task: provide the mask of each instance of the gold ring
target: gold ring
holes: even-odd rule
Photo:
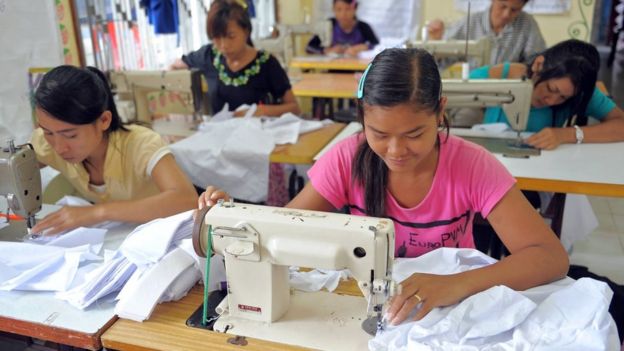
[[[422,302],[422,298],[417,294],[412,295],[418,300],[418,303]]]

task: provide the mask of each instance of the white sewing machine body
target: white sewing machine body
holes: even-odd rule
[[[413,41],[408,41],[406,46],[412,48],[420,48],[427,51],[437,58],[460,57],[468,56],[477,58],[480,65],[486,65],[490,64],[491,47],[490,39],[486,37],[476,40],[435,40]]]
[[[442,94],[448,98],[447,108],[462,107],[481,107],[500,106],[504,111],[513,130],[519,133],[525,130],[527,125],[531,106],[531,100],[533,88],[533,84],[531,80],[527,79],[474,79],[470,80],[452,79],[444,79],[442,82]]]
[[[395,285],[391,278],[394,255],[394,225],[392,220],[324,212],[299,210],[235,203],[220,203],[198,217],[193,235],[195,251],[202,256],[206,255],[207,234],[212,233],[212,243],[215,252],[224,255],[228,288],[228,294],[220,308],[225,311],[214,326],[215,330],[229,329],[218,321],[227,318],[229,328],[234,324],[233,332],[239,335],[254,336],[245,334],[242,324],[251,321],[254,331],[260,328],[278,330],[283,317],[291,306],[291,293],[289,281],[289,266],[295,266],[333,270],[348,269],[358,281],[358,285],[365,298],[326,293],[322,299],[349,298],[357,300],[361,319],[356,331],[364,338],[369,338],[360,327],[361,320],[371,315],[381,318],[383,305],[390,296],[394,294]],[[314,306],[305,306],[304,310],[311,314],[318,312]],[[287,325],[294,317],[290,316],[281,325]],[[280,332],[284,334],[302,332],[297,330]],[[297,313],[304,320],[306,312]],[[279,337],[275,337],[275,341],[285,342]],[[316,293],[299,293],[303,295],[312,295]]]
[[[25,232],[24,223],[28,229],[35,225],[35,214],[41,210],[42,204],[42,186],[39,165],[34,150],[30,144],[15,146],[11,140],[8,145],[0,147],[0,196],[5,197],[8,205],[6,209],[0,209],[0,213],[6,211],[6,221],[10,223],[9,218],[10,211],[26,219],[26,224],[21,221],[15,221],[15,224],[3,229],[0,232],[0,240],[15,240],[25,236]],[[5,219],[0,218],[1,223],[5,221]]]

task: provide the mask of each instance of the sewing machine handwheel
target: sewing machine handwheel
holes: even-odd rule
[[[192,234],[192,241],[195,252],[199,257],[206,257],[206,249],[203,244],[201,240],[202,240],[202,232],[204,229],[204,220],[206,215],[210,209],[210,206],[207,206],[197,211],[194,221],[194,224]]]

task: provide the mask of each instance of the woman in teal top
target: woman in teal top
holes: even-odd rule
[[[553,149],[563,143],[598,142],[611,142],[624,140],[624,113],[614,102],[595,87],[600,61],[596,48],[590,44],[572,39],[560,43],[544,51],[527,64],[509,63],[492,66],[484,66],[471,71],[470,79],[489,78],[517,78],[528,77],[534,82],[529,119],[526,130],[535,134],[526,139],[527,144],[542,149]],[[508,122],[505,114],[501,107],[491,107],[486,109],[484,123]],[[595,118],[601,122],[595,125],[587,126],[587,116]]]

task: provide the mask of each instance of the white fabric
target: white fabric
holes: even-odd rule
[[[115,313],[120,317],[138,321],[142,321],[149,317],[158,301],[169,285],[187,269],[193,265],[194,261],[183,249],[176,248],[163,257],[158,263],[153,265],[145,272],[141,276],[137,281],[132,292],[125,294],[124,298],[119,301],[115,308]]]
[[[195,185],[204,187],[210,184],[226,190],[233,197],[255,202],[262,201],[267,198],[269,166],[269,156],[275,145],[272,135],[262,129],[260,118],[235,118],[216,123],[205,123],[202,130],[176,143],[169,145],[178,163]]]
[[[103,244],[107,229],[93,229],[80,227],[63,235],[53,236],[41,236],[22,242],[0,242],[0,290],[66,291],[74,280],[81,263],[86,261],[101,260],[97,255]]]
[[[600,350],[615,349],[619,343],[614,323],[608,312],[609,303],[613,294],[605,283],[586,278],[576,281],[566,278],[556,282],[520,292],[512,290],[504,286],[496,286],[467,298],[456,305],[434,309],[420,321],[408,320],[397,326],[387,326],[386,330],[377,334],[369,343],[370,350],[540,350]],[[395,265],[393,275],[398,282],[416,272],[422,272],[438,274],[451,274],[481,267],[496,261],[475,250],[442,248],[417,258],[401,260]]]
[[[70,248],[47,246],[29,243],[9,242],[0,242],[0,290],[63,291],[69,288],[77,272],[80,262],[100,259],[94,253],[92,246],[86,245]]]
[[[308,292],[320,291],[324,288],[330,292],[334,291],[337,287],[341,280],[348,279],[350,275],[349,270],[341,270],[337,271],[329,270],[323,270],[317,269],[305,272],[299,271],[299,267],[290,267],[289,273],[290,277],[290,286],[295,289]]]
[[[571,250],[572,246],[575,241],[587,238],[599,225],[598,220],[586,195],[567,194],[564,209],[561,232],[561,243],[568,251]]]
[[[115,292],[122,291],[117,298],[121,298],[125,295],[130,296],[131,288],[134,284],[140,281],[142,276],[151,269],[169,252],[177,247],[179,241],[190,236],[192,231],[192,211],[188,211],[170,217],[157,219],[138,227],[126,238],[117,251],[105,253],[105,262],[87,275],[82,283],[75,286],[63,293],[58,293],[57,297],[66,301],[78,308],[85,309],[100,298]],[[173,282],[178,275],[187,268],[185,266],[169,283]],[[122,290],[126,284],[131,284],[127,290]],[[180,296],[179,292],[173,295]]]
[[[119,250],[128,260],[138,266],[158,262],[171,248],[175,242],[191,235],[193,222],[192,215],[193,211],[191,210],[168,217],[156,219],[138,227],[126,238],[120,247]]]

